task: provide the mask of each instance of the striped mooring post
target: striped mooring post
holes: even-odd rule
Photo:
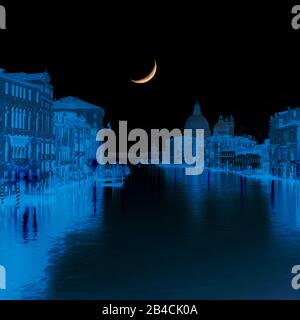
[[[0,193],[1,205],[5,204],[4,203],[5,193],[5,185],[3,180],[2,180],[0,189]]]
[[[18,210],[20,207],[20,179],[17,179],[16,184],[16,209]]]

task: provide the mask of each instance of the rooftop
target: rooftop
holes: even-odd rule
[[[51,79],[48,73],[49,72],[37,73],[26,73],[22,72],[18,73],[12,73],[8,72],[7,73],[5,69],[0,68],[0,76],[4,78],[22,83],[39,88],[40,88],[41,84],[36,82],[44,82],[48,84],[48,85],[52,87],[50,84]]]
[[[104,112],[103,108],[100,107],[81,100],[79,98],[70,96],[68,97],[62,98],[54,102],[54,109],[57,110],[98,110],[99,112],[99,109],[103,111]]]

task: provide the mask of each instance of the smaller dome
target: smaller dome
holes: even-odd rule
[[[232,116],[229,118],[225,118],[225,120],[223,120],[223,118],[221,114],[220,114],[218,122],[214,125],[213,135],[233,135],[234,127],[234,121]]]
[[[217,123],[214,127],[214,133],[217,134],[221,135],[228,134],[229,134],[230,129],[228,125],[225,123]]]
[[[204,129],[205,131],[205,136],[209,136],[210,135],[210,131],[209,124],[206,118],[202,115],[199,102],[197,101],[194,107],[194,109],[192,115],[186,120],[184,128],[187,129],[191,129],[195,130],[198,129]]]

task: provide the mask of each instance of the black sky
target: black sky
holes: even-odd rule
[[[212,127],[221,111],[224,115],[233,114],[236,120],[237,132],[253,134],[260,140],[267,136],[269,118],[272,113],[283,110],[288,105],[294,106],[300,104],[300,56],[299,51],[300,31],[291,30],[291,4],[267,5],[249,3],[233,5],[201,2],[196,5],[160,5],[154,1],[122,4],[100,1],[87,1],[73,5],[66,1],[65,7],[55,1],[48,2],[26,1],[22,5],[10,0],[6,5],[7,10],[8,30],[0,32],[0,66],[10,71],[40,72],[47,68],[51,76],[56,98],[72,95],[104,107],[107,112],[107,119],[116,124],[118,120],[128,120],[131,127],[153,128],[160,127],[181,127],[186,117],[191,113],[195,99],[199,98],[203,112]],[[129,78],[143,76],[153,64],[153,57],[158,63],[158,74],[148,85],[140,86],[130,83]]]

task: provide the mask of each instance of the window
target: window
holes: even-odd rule
[[[30,129],[31,131],[31,111],[29,111],[28,116],[28,127],[27,125],[29,131]]]
[[[15,96],[18,97],[19,97],[19,86],[16,86]]]
[[[15,115],[15,128],[19,128],[19,110],[17,107]]]
[[[30,88],[28,91],[28,98],[30,102],[32,98],[32,92]]]
[[[8,161],[9,151],[9,146],[7,140],[5,143],[5,161],[7,162]]]
[[[11,128],[14,128],[15,126],[15,113],[14,108],[13,106],[11,113]]]
[[[9,84],[7,81],[5,84],[5,94],[8,95],[9,91]]]
[[[26,118],[25,120],[26,116],[25,118],[26,113],[24,108],[22,115],[22,129],[26,129],[25,124]]]
[[[11,94],[14,98],[15,94],[15,86],[16,85],[12,84],[11,90]]]
[[[22,116],[23,112],[21,108],[19,111],[19,127],[21,130],[23,126],[22,125]]]
[[[39,103],[39,92],[37,92],[36,95],[36,103]]]
[[[36,131],[40,130],[39,129],[39,113],[37,113],[36,116]]]
[[[6,129],[8,126],[8,108],[6,105],[5,110],[5,122],[4,125]]]
[[[26,99],[26,88],[23,88],[23,98]]]

